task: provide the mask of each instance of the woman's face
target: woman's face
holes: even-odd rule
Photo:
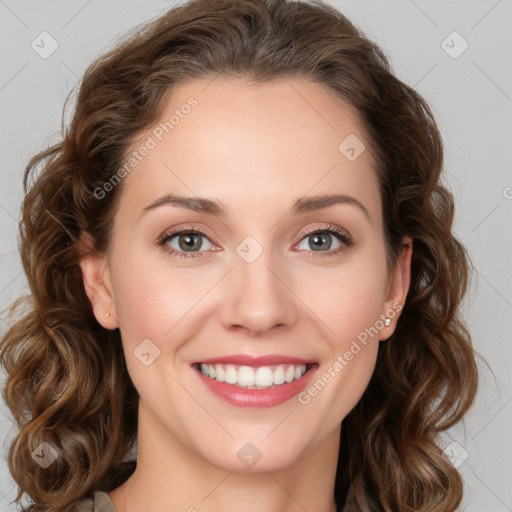
[[[176,88],[160,120],[134,143],[126,162],[123,188],[115,218],[109,255],[82,261],[85,283],[99,323],[108,328],[120,327],[128,370],[141,398],[139,434],[176,444],[211,464],[233,471],[276,469],[286,467],[323,443],[333,443],[338,439],[340,423],[360,399],[373,373],[379,342],[392,335],[408,286],[408,260],[394,269],[387,269],[380,194],[367,141],[353,109],[318,85],[299,78],[254,85],[238,80],[195,80]],[[391,317],[391,324],[386,328],[383,317]]]

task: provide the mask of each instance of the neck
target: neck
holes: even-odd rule
[[[337,512],[334,496],[334,486],[339,445],[339,428],[289,464],[270,471],[235,472],[215,466],[186,447],[167,431],[142,405],[139,412],[138,449],[137,468],[130,478],[122,485],[108,494],[118,512],[167,512],[171,509],[191,512],[237,510],[248,512],[302,512],[309,509],[318,512]]]

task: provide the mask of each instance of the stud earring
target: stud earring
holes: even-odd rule
[[[386,318],[385,321],[385,326],[388,327],[389,327],[390,323],[391,325],[391,320],[390,318]]]
[[[106,312],[106,317],[109,317],[110,315],[110,313],[108,312]]]

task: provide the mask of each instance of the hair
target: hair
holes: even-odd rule
[[[477,386],[477,367],[470,335],[458,310],[468,284],[470,263],[464,248],[451,231],[455,207],[451,193],[441,184],[443,144],[430,106],[418,93],[395,76],[384,52],[336,9],[319,1],[257,0],[194,0],[173,9],[133,32],[88,67],[80,83],[73,114],[59,141],[33,157],[26,167],[23,181],[25,193],[19,231],[20,255],[31,292],[10,305],[11,316],[25,305],[0,342],[0,361],[8,374],[3,395],[20,430],[8,450],[9,470],[20,488],[16,500],[28,494],[31,512],[66,512],[95,490],[109,491],[122,483],[135,469],[129,454],[136,444],[138,395],[127,372],[119,329],[108,330],[98,324],[84,288],[79,240],[83,233],[90,234],[93,252],[104,253],[108,250],[113,219],[122,189],[122,182],[99,200],[94,192],[114,177],[136,137],[157,121],[174,87],[196,78],[243,77],[257,83],[296,77],[311,80],[355,108],[371,146],[382,199],[385,241],[390,262],[397,263],[404,235],[413,239],[410,289],[394,334],[380,345],[375,370],[365,394],[343,421],[334,493],[338,507],[350,506],[357,511],[418,512],[455,510],[462,499],[463,480],[436,442],[437,435],[460,420],[473,402]],[[31,453],[43,442],[51,444],[58,458],[45,470],[36,463]]]

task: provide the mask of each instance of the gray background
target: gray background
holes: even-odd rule
[[[512,324],[512,274],[509,267],[512,250],[512,66],[512,0],[506,0],[413,0],[330,0],[338,8],[386,50],[399,77],[417,89],[430,103],[439,122],[446,149],[446,182],[454,194],[458,209],[455,230],[470,251],[475,267],[475,276],[464,307],[476,347],[488,364],[481,363],[481,383],[477,401],[464,422],[441,437],[439,443],[459,469],[466,483],[466,497],[460,509],[470,512],[512,512]],[[17,253],[16,233],[22,194],[22,172],[30,156],[59,137],[64,99],[92,60],[114,44],[119,35],[138,24],[155,17],[174,3],[160,0],[109,0],[63,0],[31,1],[0,0],[0,180],[0,309],[4,308],[24,290],[26,285]],[[10,512],[17,509],[11,504],[16,488],[3,459],[0,463],[0,510]],[[15,431],[5,404],[0,403],[0,433],[2,456]],[[46,30],[58,44],[58,48],[48,58],[43,58],[30,46],[34,40],[40,53],[51,49],[51,39],[39,35]],[[5,332],[6,324],[2,318],[1,334]]]

